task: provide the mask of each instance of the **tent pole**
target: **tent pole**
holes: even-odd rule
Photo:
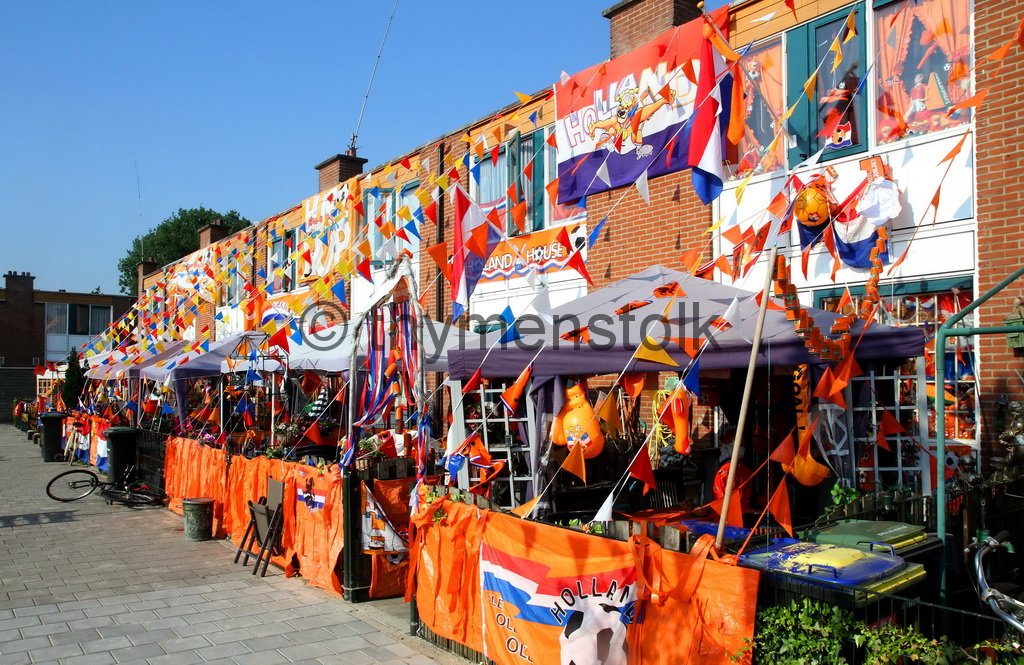
[[[768,263],[759,311],[749,359],[745,383],[732,451],[730,464],[715,543],[716,549],[721,552],[723,545],[725,528],[733,491],[740,450],[743,442],[743,438],[760,343],[769,300],[771,296],[771,286],[776,267],[776,261],[778,254],[778,246],[776,242],[772,247]]]

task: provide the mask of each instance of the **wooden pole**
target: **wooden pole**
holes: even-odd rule
[[[730,464],[716,538],[716,548],[720,553],[723,547],[724,533],[733,491],[740,450],[743,443],[743,438],[760,343],[769,300],[771,296],[771,288],[778,249],[777,243],[771,249],[758,316],[749,359],[745,383],[732,451]]]

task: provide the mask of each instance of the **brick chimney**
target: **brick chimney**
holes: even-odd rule
[[[141,295],[144,291],[144,280],[146,276],[153,273],[159,267],[152,257],[144,259],[137,264],[137,294]]]
[[[649,41],[665,30],[688,22],[700,16],[700,12],[697,8],[697,0],[624,0],[604,10],[601,14],[610,20],[611,58],[618,57]]]
[[[227,237],[229,234],[228,228],[221,219],[217,219],[199,229],[199,247],[203,248],[220,241]]]
[[[367,160],[357,156],[355,148],[351,148],[344,154],[337,154],[324,160],[315,166],[319,176],[319,191],[323,191],[362,173]]]

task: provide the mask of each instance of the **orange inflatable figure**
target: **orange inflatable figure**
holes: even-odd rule
[[[554,421],[551,434],[552,443],[571,446],[582,445],[584,458],[588,459],[598,456],[604,449],[604,436],[600,428],[599,420],[586,398],[585,392],[581,384],[566,389],[567,401]]]

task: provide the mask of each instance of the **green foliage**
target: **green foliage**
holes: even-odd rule
[[[67,360],[67,368],[65,371],[63,383],[61,387],[61,395],[66,409],[71,410],[77,408],[80,396],[84,388],[85,382],[85,377],[84,372],[79,362],[77,349],[72,347]]]
[[[225,214],[201,207],[188,209],[180,209],[142,237],[138,236],[133,239],[132,244],[123,258],[118,261],[119,283],[121,292],[135,296],[137,288],[137,264],[143,260],[143,245],[145,258],[152,259],[160,266],[176,261],[199,248],[199,229],[219,219],[226,225],[231,234],[251,225],[249,221],[233,210]]]
[[[856,621],[850,612],[838,607],[804,598],[799,601],[792,601],[787,605],[767,608],[759,612],[752,648],[757,663],[772,665],[830,665],[847,662],[842,653],[844,647],[862,625]]]
[[[994,665],[998,663],[1024,665],[1024,654],[1019,644],[988,641],[966,649],[944,639],[929,639],[914,627],[891,624],[870,627],[855,619],[850,611],[829,604],[803,598],[785,605],[759,610],[754,637],[740,653],[734,655],[733,661],[750,662],[751,651],[756,665],[822,665],[848,662],[848,656],[865,665],[909,665],[913,663],[932,665],[959,665],[963,664]]]

